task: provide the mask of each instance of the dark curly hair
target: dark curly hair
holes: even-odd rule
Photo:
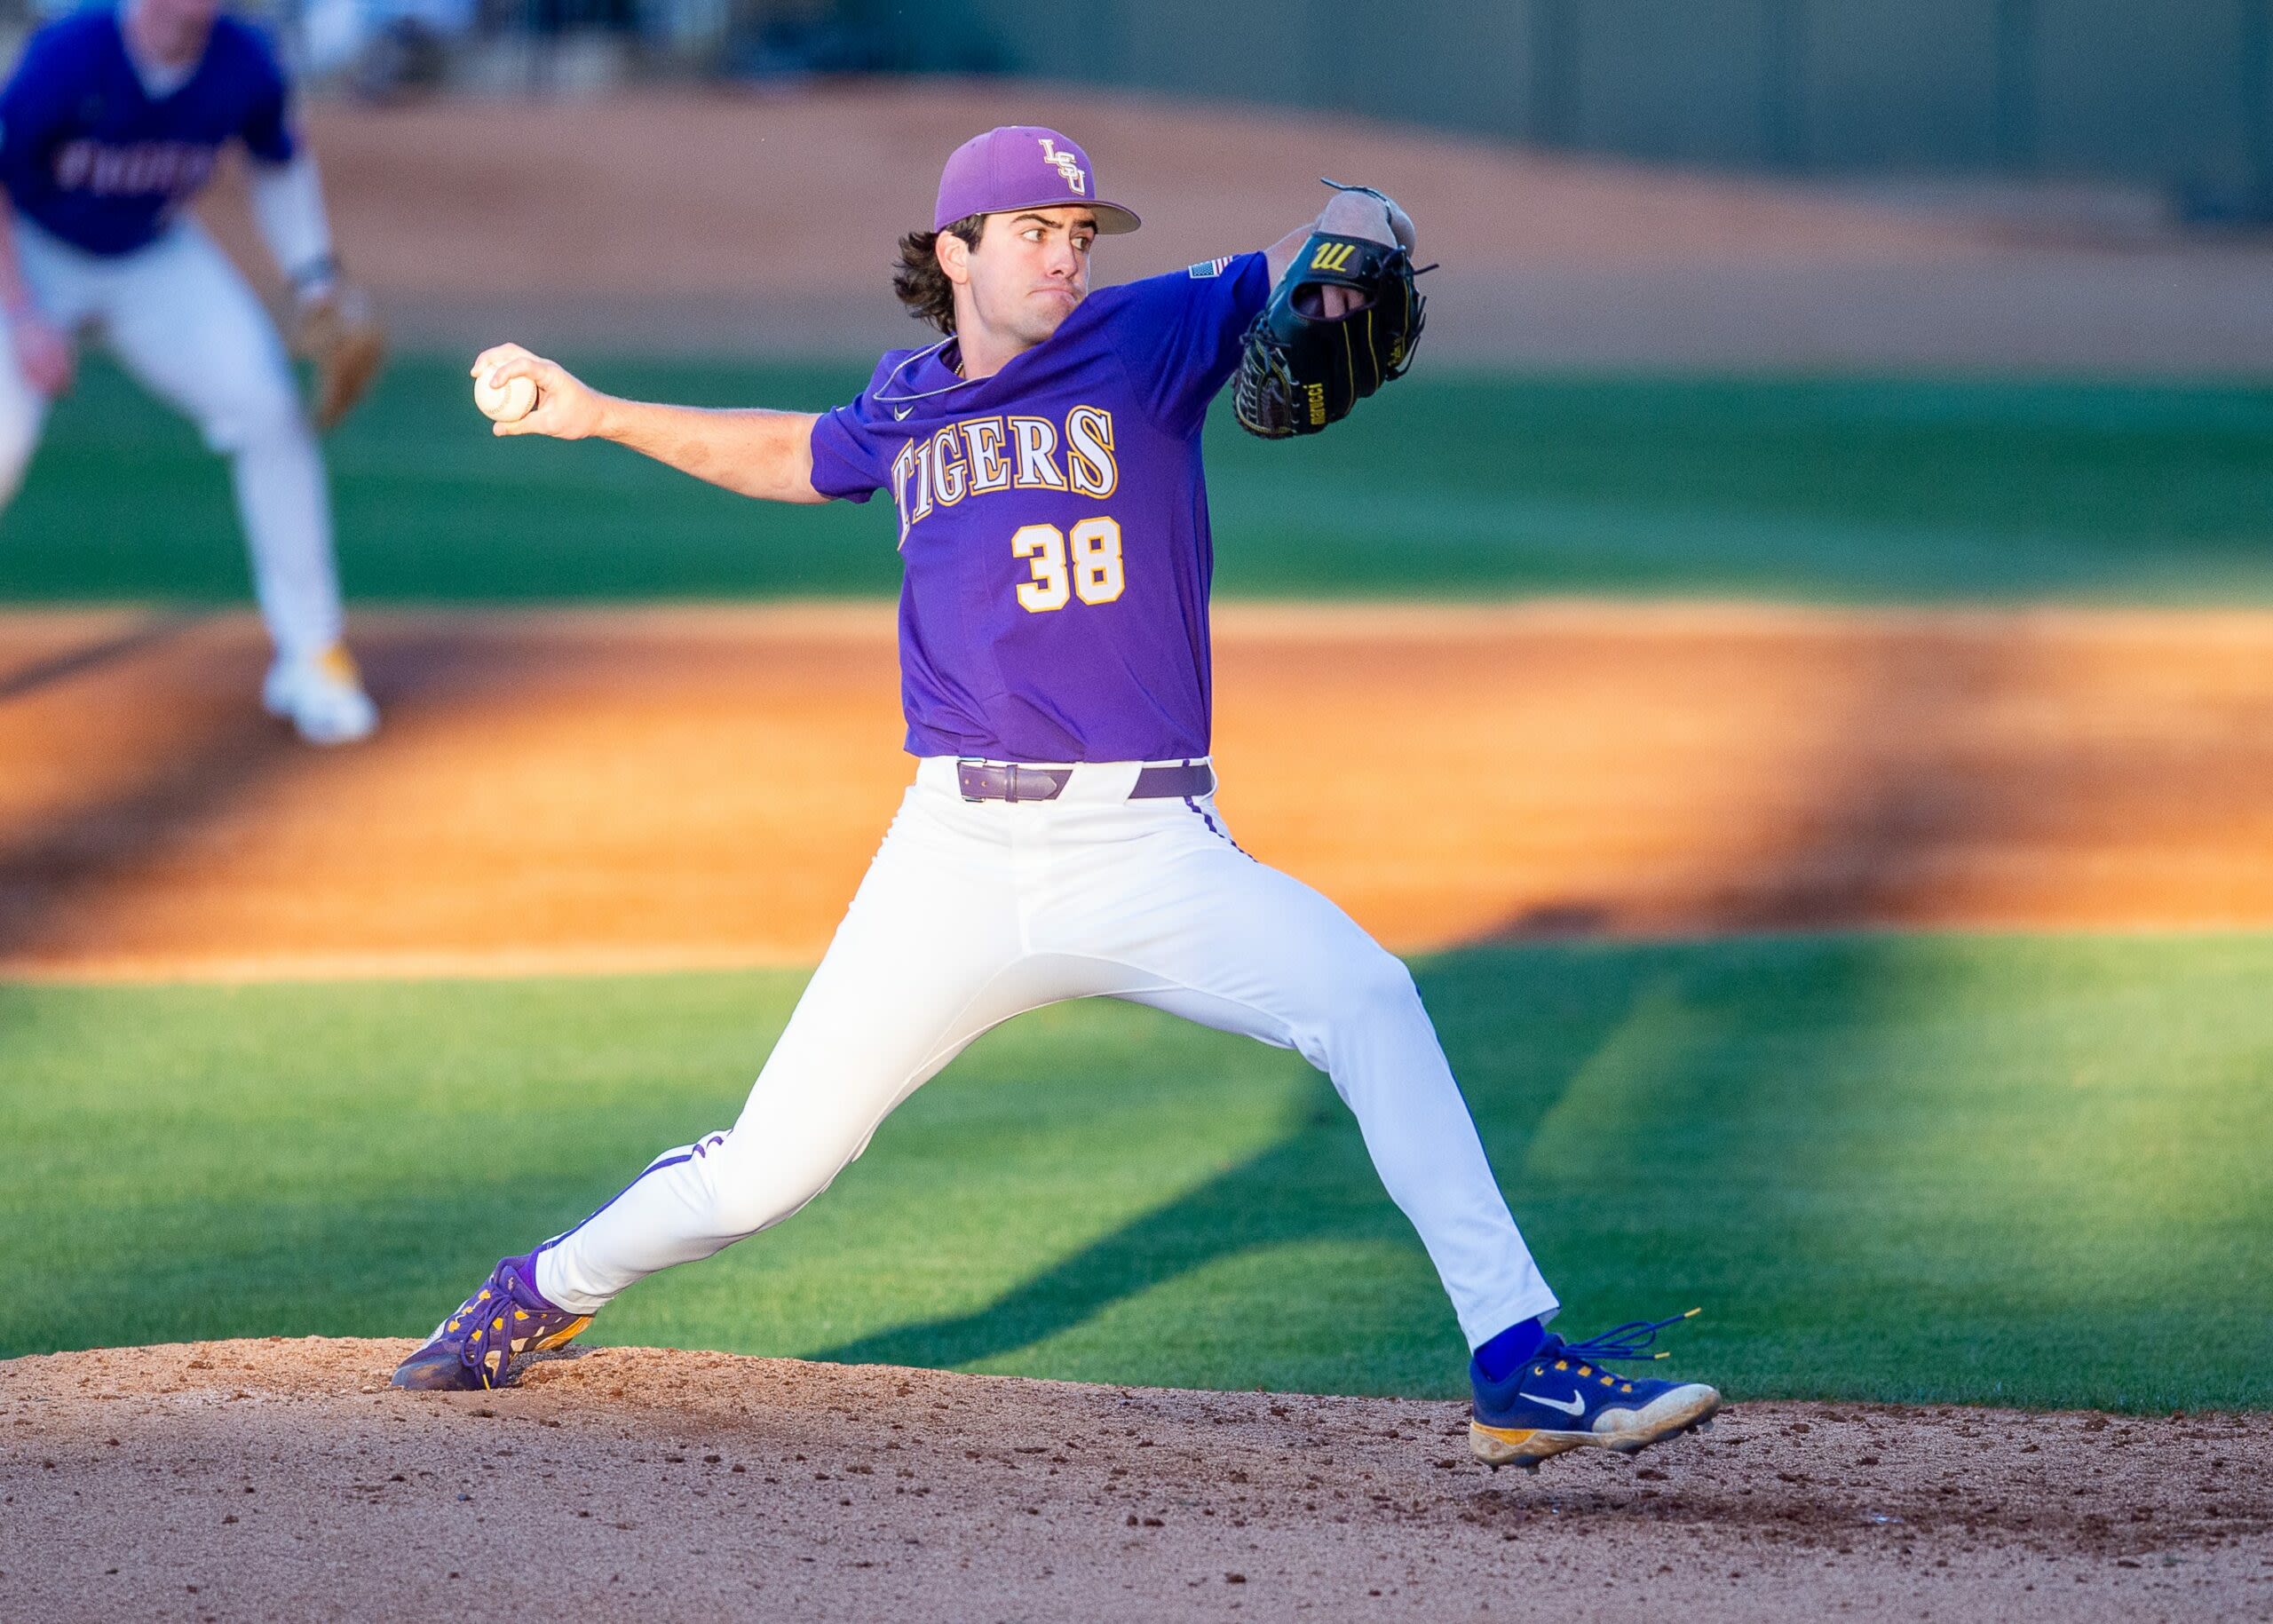
[[[894,292],[911,315],[949,336],[954,333],[953,285],[939,265],[934,249],[941,232],[922,231],[905,234],[899,244],[899,263],[893,273]],[[951,223],[946,229],[972,249],[978,246],[983,232],[984,215],[974,214]]]

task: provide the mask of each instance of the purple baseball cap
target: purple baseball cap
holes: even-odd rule
[[[1137,229],[1141,222],[1132,210],[1097,198],[1091,166],[1085,151],[1061,133],[1043,127],[1004,125],[967,141],[948,157],[943,170],[935,210],[935,231],[969,216],[1061,206],[1086,206],[1095,212],[1100,234],[1123,234]]]

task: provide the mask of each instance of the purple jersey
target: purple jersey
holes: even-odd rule
[[[909,752],[1032,762],[1167,760],[1207,755],[1212,723],[1208,604],[1213,558],[1200,440],[1208,404],[1237,367],[1244,331],[1270,293],[1265,256],[1255,252],[1090,293],[1050,337],[984,380],[959,378],[954,342],[885,354],[860,397],[819,419],[812,434],[814,487],[823,495],[860,502],[885,488],[897,503],[904,569],[899,629]]]
[[[116,12],[104,9],[76,13],[44,27],[31,37],[0,99],[0,182],[16,209],[51,234],[91,254],[115,257],[147,246],[208,180],[224,145],[240,139],[257,159],[281,163],[295,155],[283,76],[265,39],[251,28],[226,15],[216,20],[203,56],[186,80],[154,100],[129,59]]]

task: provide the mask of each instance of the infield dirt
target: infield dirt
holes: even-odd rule
[[[277,1339],[54,1355],[0,1363],[1,1612],[11,1618],[309,1619],[547,1614],[670,1620],[1358,1618],[2151,1620],[2265,1617],[2273,1605],[2273,1417],[2150,1419],[1790,1404],[1738,1406],[1715,1429],[1628,1461],[1594,1454],[1494,1476],[1467,1458],[1464,1407],[1452,1403],[1129,1389],[630,1348],[543,1360],[512,1390],[448,1397],[391,1391],[384,1379],[409,1342]]]
[[[309,115],[345,258],[410,343],[467,350],[511,337],[558,353],[858,353],[917,341],[887,286],[897,235],[929,221],[939,162],[969,135],[1002,123],[1035,123],[1076,132],[1097,161],[1101,186],[1145,216],[1144,228],[1101,256],[1100,280],[1121,281],[1265,245],[1319,207],[1321,173],[1386,186],[1411,208],[1431,261],[1429,365],[2053,368],[2234,374],[2273,366],[2273,305],[2262,295],[2273,249],[2251,237],[2186,235],[2167,226],[2156,200],[2034,192],[1868,195],[1805,180],[1716,176],[1519,149],[1354,118],[1152,99],[1081,85],[934,79],[826,83],[778,93],[640,91],[595,99],[440,100],[381,107],[318,102]],[[239,193],[226,186],[205,210],[257,275],[269,275]]]
[[[1818,928],[2198,929],[2273,924],[2273,614],[2075,610],[1861,612],[1753,606],[1562,603],[1488,608],[1224,606],[1216,638],[1222,803],[1243,845],[1327,891],[1391,946],[1406,953],[1507,936],[1659,936]],[[176,618],[117,611],[0,614],[0,976],[108,979],[626,970],[813,963],[825,946],[905,786],[890,607],[875,605],[362,616],[358,642],[388,723],[373,744],[332,754],[301,748],[253,705],[264,651],[250,617]]]

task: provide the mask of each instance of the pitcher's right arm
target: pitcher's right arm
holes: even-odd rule
[[[598,438],[614,441],[682,471],[749,497],[813,504],[828,500],[812,485],[812,433],[816,415],[753,408],[713,409],[628,400],[594,391],[559,365],[509,343],[481,353],[471,372],[498,385],[524,376],[537,385],[537,404],[524,418],[493,424],[493,432],[502,437],[533,433],[567,440]]]

